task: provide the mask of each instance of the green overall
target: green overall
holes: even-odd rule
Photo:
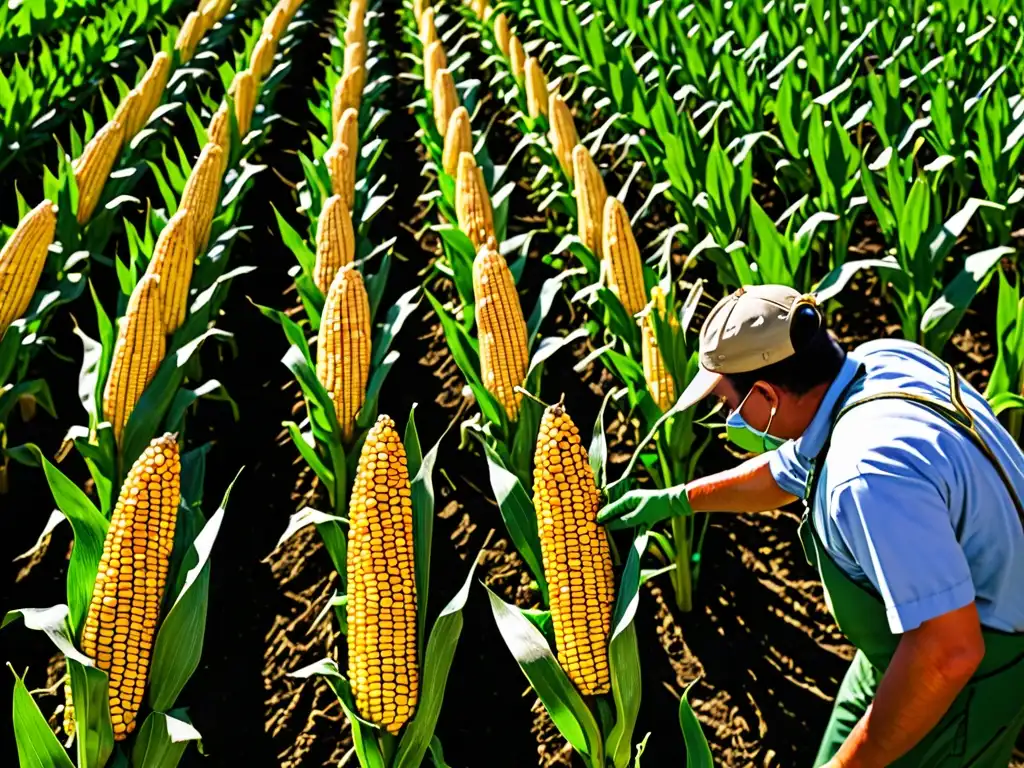
[[[919,767],[938,768],[1007,768],[1017,736],[1024,724],[1024,634],[1010,634],[982,627],[986,653],[978,669],[936,727],[908,753],[892,764],[901,768]],[[831,560],[809,515],[815,496],[818,463],[826,457],[831,440],[831,429],[822,449],[813,460],[805,497],[807,506],[798,532],[809,562],[819,570],[827,604],[837,624],[858,651],[842,683],[814,765],[819,767],[833,758],[871,702],[901,637],[890,632],[884,604],[876,592],[853,581]],[[957,376],[949,366],[951,405],[910,393],[893,392],[868,396],[842,407],[832,420],[832,431],[843,416],[860,404],[880,399],[901,399],[916,402],[937,412],[967,435],[994,465],[1012,497],[1024,526],[1024,508],[1000,463],[975,428],[972,415],[962,401]]]

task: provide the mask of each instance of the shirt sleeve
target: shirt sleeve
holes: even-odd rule
[[[769,458],[769,469],[774,479],[780,488],[790,494],[799,498],[805,498],[806,483],[810,469],[810,461],[798,453],[796,440],[790,440],[772,452]]]
[[[976,596],[967,559],[956,537],[947,507],[937,488],[922,477],[867,473],[846,481],[832,490],[829,513],[853,559],[883,599],[891,632],[898,634],[914,629],[926,621],[970,604]]]

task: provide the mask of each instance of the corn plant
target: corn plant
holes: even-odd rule
[[[1011,281],[1001,269],[999,275],[999,288],[995,330],[996,359],[984,394],[995,412],[1003,416],[1011,435],[1021,443],[1024,424],[1024,299],[1021,295],[1019,274]]]

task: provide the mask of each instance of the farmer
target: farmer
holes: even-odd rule
[[[727,437],[742,449],[758,455],[735,468],[663,491],[633,491],[603,510],[599,519],[613,528],[651,525],[670,516],[710,511],[752,512],[774,510],[802,497],[806,506],[799,532],[807,558],[819,570],[828,606],[841,630],[858,650],[840,689],[814,765],[832,768],[899,766],[1006,768],[1024,720],[1024,455],[983,399],[946,364],[921,347],[903,340],[872,340],[847,355],[830,336],[814,298],[780,285],[741,289],[716,304],[700,331],[700,370],[675,406],[684,410],[712,394],[728,407]]]

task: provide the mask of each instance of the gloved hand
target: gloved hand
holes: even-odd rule
[[[602,509],[597,516],[598,523],[606,525],[610,530],[616,530],[633,527],[650,528],[656,523],[674,516],[693,514],[693,511],[687,499],[685,483],[668,489],[654,490],[636,490],[628,492],[621,498]]]

